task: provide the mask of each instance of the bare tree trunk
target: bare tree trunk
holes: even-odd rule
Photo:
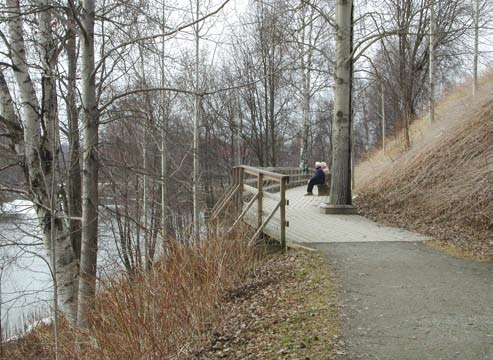
[[[168,229],[169,225],[168,218],[168,194],[167,187],[168,189],[167,180],[168,175],[167,170],[167,158],[165,124],[165,112],[164,95],[162,95],[162,104],[163,108],[162,113],[161,146],[161,175],[162,179],[161,188],[161,231],[163,251],[166,251],[166,243],[168,239]]]
[[[193,238],[196,243],[200,240],[200,223],[199,200],[199,165],[199,114],[200,98],[198,94],[199,90],[199,79],[200,81],[199,72],[199,23],[196,24],[195,45],[195,93],[194,111],[193,122],[194,126],[193,137],[193,227],[194,225]],[[196,19],[199,19],[199,0],[196,0]]]
[[[479,37],[479,17],[480,13],[479,6],[479,0],[474,0],[474,43],[473,67],[473,96],[476,96],[478,85],[478,57]]]
[[[429,50],[429,112],[429,122],[430,124],[434,123],[435,119],[435,104],[434,100],[435,86],[435,82],[434,78],[435,72],[435,34],[436,30],[435,13],[435,7],[434,0],[430,0],[430,15]]]
[[[81,243],[81,226],[80,219],[72,219],[75,218],[80,218],[82,214],[81,193],[81,187],[80,148],[79,122],[76,98],[77,87],[76,83],[77,69],[76,35],[75,26],[76,26],[74,18],[76,15],[72,14],[68,21],[67,40],[66,47],[68,63],[67,107],[69,134],[69,140],[70,156],[68,182],[68,197],[70,224],[70,235],[73,248],[78,261],[80,261]]]
[[[24,156],[30,191],[40,225],[43,231],[43,238],[48,255],[51,259],[53,246],[56,247],[55,261],[57,265],[56,279],[58,295],[68,320],[74,322],[76,318],[77,282],[78,273],[77,260],[68,236],[67,224],[63,218],[56,218],[54,222],[58,236],[54,245],[51,241],[51,206],[49,190],[53,172],[53,161],[58,155],[59,144],[58,129],[58,121],[54,67],[57,58],[51,30],[51,15],[46,11],[41,12],[40,19],[40,51],[43,69],[42,87],[43,97],[42,101],[43,111],[40,107],[28,69],[22,26],[20,14],[19,0],[7,0],[6,3],[12,14],[8,21],[8,28],[11,40],[11,50],[12,62],[16,69],[14,73],[18,87],[23,109],[22,113],[23,119],[24,140],[17,139],[18,154]],[[2,112],[7,112],[9,117],[15,114],[12,100],[5,81],[0,87],[4,104]]]
[[[237,161],[236,165],[241,165],[242,163],[242,159],[241,152],[242,154],[241,145],[241,139],[242,125],[243,127],[242,120],[242,115],[240,107],[240,100],[238,94],[235,98],[235,114],[237,122],[236,124],[236,128],[237,150],[236,149],[237,157]],[[234,158],[233,161],[234,163]]]
[[[385,148],[386,132],[386,123],[385,102],[385,88],[383,79],[382,78],[381,87],[381,103],[382,111],[381,109],[382,129],[382,149],[384,155],[386,150]]]
[[[405,106],[404,118],[405,122],[404,126],[405,125],[404,133],[406,149],[409,149],[411,145],[410,134],[410,126],[411,118],[410,120],[411,115],[411,111],[406,107]]]
[[[305,169],[308,167],[308,148],[309,142],[310,120],[310,97],[311,75],[311,62],[312,50],[308,48],[307,60],[305,60],[305,37],[306,31],[305,8],[304,6],[302,16],[302,52],[301,56],[303,91],[303,101],[302,105],[303,119],[303,133],[302,142],[301,159],[300,163],[302,168]],[[309,38],[309,43],[311,43],[312,22],[311,22],[308,36]]]
[[[148,222],[148,213],[149,209],[148,202],[148,195],[147,173],[148,169],[147,158],[147,137],[148,133],[147,124],[145,124],[143,140],[143,155],[143,172],[144,170],[143,179],[143,214],[144,248],[144,266],[146,270],[150,269],[152,262],[150,255],[150,244]]]
[[[50,261],[53,283],[53,318],[55,342],[55,357],[57,360],[61,358],[60,348],[61,344],[59,326],[58,285],[58,278],[57,249],[58,237],[56,221],[64,221],[57,218],[57,193],[56,177],[59,137],[57,106],[57,99],[54,66],[54,52],[55,46],[51,29],[51,18],[48,10],[50,5],[48,1],[44,0],[39,2],[43,9],[40,13],[39,18],[40,53],[43,70],[42,83],[42,97],[41,120],[45,128],[51,148],[51,174],[44,174],[44,182],[49,196],[50,210],[50,225],[49,223],[50,234],[51,254]],[[67,234],[61,233],[61,237],[67,239]]]
[[[81,328],[89,328],[91,321],[91,314],[94,308],[94,304],[96,285],[97,255],[98,239],[97,235],[98,225],[98,176],[99,164],[97,151],[98,141],[99,114],[97,106],[95,76],[94,41],[95,0],[82,0],[82,15],[81,19],[83,28],[82,43],[82,102],[84,113],[84,133],[82,195],[83,202],[82,207],[82,243],[80,269],[79,296],[77,323]]]
[[[148,170],[147,155],[147,147],[148,129],[152,120],[152,114],[150,122],[146,115],[144,121],[143,137],[142,141],[143,173],[143,215],[144,249],[144,266],[146,270],[150,269],[153,260],[150,255],[150,243],[148,221],[148,214],[149,210],[148,201],[148,187],[147,174]],[[147,87],[147,81],[145,71],[143,45],[139,43],[139,51],[141,66],[143,84]],[[152,112],[152,105],[148,93],[144,94],[147,111]]]
[[[162,109],[161,116],[161,176],[162,180],[161,187],[161,230],[163,254],[165,254],[167,250],[168,233],[169,225],[168,202],[169,204],[168,195],[168,172],[166,135],[167,127],[168,115],[166,110],[167,108],[165,92],[161,91],[161,105]],[[165,83],[165,37],[162,38],[161,57],[161,86],[164,87]],[[163,1],[162,18],[162,33],[165,34],[165,5]]]
[[[352,49],[352,0],[336,0],[336,22],[337,26],[336,59],[334,102],[333,133],[333,146],[332,177],[330,201],[332,205],[351,205],[352,201],[351,190],[351,125],[352,121],[351,106],[352,78],[352,59],[351,55]]]
[[[266,143],[271,145],[270,165],[274,167],[277,166],[277,139],[276,135],[275,112],[275,98],[276,88],[274,71],[273,60],[269,56],[269,74],[268,78],[269,82],[269,108],[268,110],[269,114],[266,118],[269,125],[269,133],[266,137],[271,139]]]
[[[55,356],[56,360],[61,359],[61,340],[59,328],[59,317],[58,294],[57,267],[57,248],[56,244],[57,240],[56,223],[55,225],[56,213],[56,197],[55,190],[56,174],[54,170],[52,173],[50,195],[50,206],[51,210],[50,215],[50,225],[51,257],[51,267],[53,282],[53,309],[55,344]],[[56,164],[56,160],[55,156],[52,160],[52,167],[55,168]],[[54,126],[58,124],[54,123]],[[54,153],[56,153],[54,148]]]
[[[400,107],[402,119],[404,122],[404,134],[405,144],[407,149],[410,147],[409,126],[410,109],[412,101],[412,94],[410,94],[410,90],[412,78],[411,72],[406,63],[407,56],[406,51],[409,47],[408,33],[402,31],[399,35],[399,73]],[[409,11],[408,6],[405,11]]]
[[[314,35],[314,28],[315,16],[313,7],[307,14],[307,6],[303,5],[301,13],[301,24],[302,28],[301,39],[301,58],[302,78],[303,86],[302,91],[303,99],[302,103],[303,121],[303,131],[300,166],[304,169],[308,167],[309,153],[311,152],[310,145],[310,137],[311,118],[310,120],[312,82],[313,52],[314,45],[317,40],[320,33]]]

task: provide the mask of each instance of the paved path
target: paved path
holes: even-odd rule
[[[358,215],[331,215],[321,214],[319,208],[322,203],[328,201],[328,196],[303,196],[306,187],[297,187],[286,191],[286,198],[290,201],[287,207],[286,216],[289,226],[286,230],[286,239],[288,243],[327,242],[350,242],[403,241],[421,241],[430,238],[401,229],[383,226]],[[280,239],[279,210],[266,228],[265,233],[276,239]],[[265,219],[277,203],[273,199],[264,198],[263,214]],[[253,205],[244,220],[251,225],[256,225],[256,205]]]
[[[286,233],[288,243],[304,243],[323,252],[338,281],[340,288],[340,313],[342,317],[346,353],[341,356],[341,360],[367,359],[375,360],[493,360],[493,264],[475,262],[453,258],[430,248],[419,242],[428,238],[411,232],[379,225],[360,216],[319,214],[319,204],[328,201],[327,197],[303,197],[304,187],[287,190],[286,197],[291,201],[286,213],[289,224]],[[277,215],[265,231],[269,236],[279,239],[279,218]],[[264,218],[274,206],[275,200],[264,199]],[[246,218],[247,222],[255,224],[255,205]]]
[[[322,243],[309,245],[322,251],[335,275],[340,289],[340,309],[346,352],[340,359],[433,360],[493,360],[493,264],[456,259],[418,243],[402,242],[367,242],[363,243]]]

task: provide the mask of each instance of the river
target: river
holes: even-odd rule
[[[21,200],[16,200],[11,203],[3,204],[0,216],[0,314],[2,327],[1,332],[4,340],[11,338],[29,329],[31,324],[41,319],[45,319],[50,317],[52,306],[53,291],[50,271],[47,263],[48,259],[40,235],[34,210],[31,203]],[[101,224],[99,231],[98,269],[104,269],[104,275],[113,274],[122,270],[109,225]]]

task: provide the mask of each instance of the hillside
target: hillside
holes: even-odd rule
[[[362,213],[375,220],[388,224],[403,227],[433,236],[437,241],[435,245],[443,246],[450,250],[457,250],[463,254],[489,259],[493,259],[493,74],[483,77],[477,97],[472,97],[469,83],[456,89],[444,97],[437,107],[437,122],[431,126],[427,124],[427,113],[422,119],[418,119],[412,126],[412,148],[406,152],[402,147],[403,142],[398,137],[390,140],[385,156],[381,150],[372,154],[356,168],[356,204]]]

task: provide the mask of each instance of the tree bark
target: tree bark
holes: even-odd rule
[[[82,214],[81,192],[81,188],[80,147],[79,121],[76,98],[77,88],[76,80],[77,72],[76,30],[75,29],[76,25],[74,20],[75,14],[70,14],[68,24],[66,50],[68,63],[67,96],[67,109],[69,133],[68,137],[70,158],[68,180],[68,204],[70,220],[70,235],[72,244],[76,257],[80,262],[81,246],[81,220],[72,218],[80,218]]]
[[[436,30],[435,13],[435,7],[434,0],[430,0],[430,15],[429,50],[429,112],[429,122],[430,124],[434,123],[435,119],[435,102],[434,102],[435,84],[434,78],[435,72],[435,34]]]
[[[302,109],[303,115],[303,134],[300,167],[305,170],[308,166],[308,152],[309,142],[310,122],[311,78],[312,56],[312,51],[311,46],[313,21],[310,21],[309,29],[307,34],[305,13],[306,9],[303,6],[302,17],[302,38],[301,40],[302,44],[301,65],[302,69],[303,95]],[[308,35],[308,47],[306,56],[307,58],[305,61],[305,43],[306,35]]]
[[[84,115],[83,120],[84,129],[83,144],[82,213],[82,243],[80,269],[79,298],[77,324],[82,328],[89,328],[91,321],[91,316],[94,306],[96,283],[98,239],[97,235],[98,225],[98,176],[99,164],[97,151],[98,141],[99,114],[97,104],[95,78],[94,41],[95,0],[83,0],[82,5],[82,74],[82,102]]]
[[[193,239],[197,244],[200,239],[200,223],[199,200],[199,156],[199,117],[200,97],[198,94],[200,86],[199,83],[200,78],[199,73],[199,24],[196,25],[195,44],[195,93],[193,124],[194,124],[193,135],[193,210],[193,225],[194,229],[193,234]],[[196,0],[196,19],[199,19],[199,0]]]
[[[58,156],[58,120],[54,71],[56,59],[56,51],[53,37],[51,33],[51,17],[46,10],[40,13],[40,51],[43,70],[42,79],[42,109],[40,108],[38,100],[28,68],[23,34],[20,8],[18,0],[7,0],[6,3],[12,14],[8,21],[8,29],[11,40],[11,59],[15,69],[14,74],[22,104],[23,128],[24,140],[17,144],[18,154],[24,157],[24,161],[31,199],[34,203],[39,224],[42,229],[44,243],[49,257],[51,258],[53,246],[57,249],[55,259],[57,270],[55,275],[58,288],[58,296],[68,321],[75,322],[77,301],[77,283],[78,271],[77,260],[68,233],[68,226],[63,217],[57,217],[54,221],[57,235],[56,244],[51,244],[51,206],[50,191],[53,172],[53,159]],[[13,104],[6,84],[1,85],[2,97],[8,103]],[[58,202],[57,207],[60,211],[61,207]],[[6,113],[13,113],[13,108]]]
[[[381,116],[382,124],[381,122],[382,132],[382,148],[383,154],[385,154],[386,148],[385,149],[386,135],[386,122],[385,101],[385,88],[383,78],[381,81]]]
[[[166,254],[167,248],[167,243],[169,236],[169,214],[168,177],[168,158],[166,138],[168,119],[168,105],[166,101],[165,91],[161,91],[160,95],[161,97],[161,172],[162,183],[161,184],[161,233],[163,254]],[[163,37],[161,51],[161,86],[164,87],[165,83],[165,37]],[[165,5],[163,1],[162,16],[162,32],[165,33]]]
[[[473,66],[473,96],[476,96],[478,85],[478,58],[479,38],[479,17],[480,13],[479,6],[479,0],[474,0],[474,43]]]
[[[331,189],[330,202],[335,205],[352,205],[351,184],[351,121],[352,117],[351,110],[352,74],[352,0],[337,0],[336,5],[336,61],[334,103],[333,130],[333,152]]]

